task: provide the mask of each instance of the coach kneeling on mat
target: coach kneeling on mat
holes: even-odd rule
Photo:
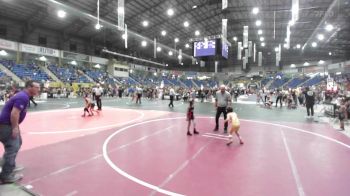
[[[4,183],[12,183],[17,181],[21,179],[24,175],[13,173],[16,166],[15,160],[18,152],[21,146],[22,142],[19,125],[25,118],[29,101],[31,96],[37,96],[40,90],[40,84],[32,81],[28,81],[25,85],[25,89],[23,91],[19,92],[12,97],[5,105],[0,115],[0,141],[4,144],[5,152],[3,156],[4,161],[1,174],[0,175],[0,180]]]
[[[230,93],[226,91],[226,89],[225,85],[221,85],[220,87],[220,91],[216,91],[215,106],[217,110],[216,115],[215,121],[216,119],[216,126],[214,130],[214,131],[218,131],[219,125],[218,126],[220,116],[222,112],[224,114],[224,118],[226,121],[227,116],[227,112],[226,110],[228,106],[231,106],[232,102]],[[227,132],[228,123],[226,122],[224,126],[224,133],[228,133]]]

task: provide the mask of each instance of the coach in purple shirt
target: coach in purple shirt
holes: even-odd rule
[[[4,106],[0,115],[0,141],[4,144],[5,152],[3,156],[3,161],[4,161],[1,174],[0,175],[0,180],[4,183],[10,183],[15,182],[21,179],[24,176],[20,174],[15,174],[13,171],[16,166],[15,160],[18,152],[21,146],[22,142],[19,125],[25,118],[29,101],[31,96],[36,96],[40,91],[40,84],[33,81],[27,81],[25,85],[25,89],[19,92],[12,97]]]

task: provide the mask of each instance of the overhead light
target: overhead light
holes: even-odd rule
[[[95,26],[95,30],[96,29],[98,30],[102,28],[102,24],[101,26],[98,22]]]
[[[336,75],[341,75],[343,73],[340,72],[336,72]]]
[[[157,47],[157,52],[161,52],[162,48],[161,47]]]
[[[99,69],[100,67],[101,69],[101,65],[100,64],[96,64],[94,67]]]
[[[259,13],[259,8],[255,7],[252,9],[252,13],[256,15],[257,14]]]
[[[73,62],[72,60],[70,64],[75,65],[77,65],[77,62],[73,60]]]
[[[334,29],[333,25],[329,24],[327,25],[326,25],[325,29],[328,31],[332,31]]]
[[[45,56],[41,56],[40,58],[39,56],[39,60],[42,61],[47,61],[47,58]]]
[[[63,10],[58,10],[57,12],[57,16],[60,18],[65,18],[66,16],[66,12]]]
[[[282,46],[284,46],[284,48],[288,48],[288,45],[286,43]]]
[[[264,42],[260,44],[262,45],[260,46],[265,47],[265,43]]]
[[[5,50],[1,50],[0,52],[0,56],[7,56],[8,54]]]
[[[232,38],[234,39],[232,40],[237,41],[237,37],[236,36]]]
[[[168,33],[164,30],[162,32],[161,30],[161,35],[164,36]]]
[[[328,56],[332,56],[332,52],[327,53],[330,55]]]
[[[183,61],[181,64],[182,65],[184,65]]]
[[[317,47],[317,43],[315,42],[313,42],[312,45],[312,47]]]
[[[257,20],[255,24],[257,25],[255,26],[261,26],[262,23],[261,20]]]
[[[125,32],[122,36],[122,40],[123,38],[125,41],[126,37],[126,35]]]
[[[145,47],[147,46],[147,42],[146,41],[142,41],[141,44],[144,48]]]
[[[176,38],[174,39],[175,43],[179,42],[179,38]]]
[[[131,68],[129,72],[132,73],[133,73],[133,70]]]
[[[185,47],[188,48],[191,46],[188,44],[186,44]]]
[[[182,59],[182,55],[178,55],[178,59]]]
[[[167,11],[167,15],[169,16],[173,16],[174,14],[174,10],[171,8],[170,7]]]
[[[301,47],[300,43],[299,45],[298,43],[296,46],[297,49],[300,49]]]
[[[311,65],[307,62],[306,62],[302,65],[307,66]]]
[[[155,71],[154,76],[157,76],[157,73]]]
[[[189,22],[187,21],[184,22],[184,27],[189,27]]]
[[[291,64],[290,68],[291,67],[293,68],[297,66],[295,64]]]
[[[260,41],[264,42],[262,41],[264,41],[264,37],[260,37]]]
[[[146,20],[142,22],[142,25],[145,27],[147,27],[149,24],[150,23]]]
[[[197,7],[197,5],[195,5],[191,8],[194,9],[198,8]]]
[[[258,30],[258,35],[262,35],[263,33],[263,31],[262,30]]]
[[[168,53],[169,56],[172,56],[173,54],[172,50],[171,52],[170,50]]]
[[[170,65],[167,64],[164,66],[168,67]]]
[[[204,42],[208,42],[208,38],[204,38]]]
[[[274,52],[276,52],[280,51],[279,50],[278,46],[277,48],[276,46],[274,50],[276,51]]]
[[[199,36],[200,35],[200,31],[198,30],[195,31],[195,36]]]
[[[318,63],[318,64],[323,65],[325,62],[326,61],[320,60]]]
[[[324,35],[322,34],[318,34],[317,36],[318,40],[322,41],[323,39],[324,41]]]

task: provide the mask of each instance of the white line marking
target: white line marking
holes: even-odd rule
[[[293,159],[288,145],[286,139],[285,135],[283,130],[281,130],[281,133],[284,144],[288,157],[289,161],[292,171],[296,184],[299,195],[300,196],[305,196],[305,193],[302,186],[300,178],[298,173],[297,168]]]
[[[52,134],[58,134],[69,133],[73,133],[85,131],[89,131],[98,130],[102,129],[113,128],[124,125],[134,122],[138,121],[144,118],[145,114],[144,113],[139,111],[133,110],[133,111],[138,113],[139,114],[140,114],[138,118],[128,121],[114,124],[102,126],[89,128],[80,129],[65,131],[54,131],[36,132],[27,132],[27,134],[34,135]]]
[[[192,161],[197,158],[200,153],[212,142],[210,141],[199,149],[191,158],[187,160],[183,163],[172,173],[159,185],[159,187],[163,187],[168,183],[179,173]],[[152,196],[156,194],[158,192],[154,191],[150,194]]]
[[[66,196],[72,196],[78,194],[78,191],[74,190],[76,191],[73,191],[65,195]]]
[[[207,135],[221,137],[227,138],[230,136],[227,135],[225,135],[212,133],[207,132],[209,133],[205,133],[202,135]]]
[[[101,154],[98,154],[88,159],[80,161],[79,162],[65,167],[58,170],[52,172],[47,175],[34,179],[28,182],[28,184],[31,184],[49,177],[63,173],[75,168],[86,164],[103,156],[102,152]],[[113,153],[114,152],[122,149],[127,147],[145,140],[151,137],[167,131],[170,131],[174,126],[172,125],[164,129],[154,132],[151,134],[140,138],[136,140],[132,141],[128,143],[117,147],[110,150],[109,153]],[[27,185],[30,186],[32,185]]]
[[[137,178],[129,174],[120,168],[112,162],[108,154],[107,147],[112,138],[116,136],[118,134],[126,130],[136,126],[153,122],[172,120],[185,119],[185,117],[173,117],[175,118],[170,118],[156,119],[142,122],[127,126],[120,129],[119,129],[108,137],[105,141],[103,145],[103,156],[105,160],[110,166],[113,169],[121,175],[132,181],[141,185],[149,188],[161,193],[172,196],[182,196],[182,194],[177,193],[166,190]],[[311,132],[297,128],[291,127],[284,125],[265,122],[260,121],[248,120],[241,119],[241,121],[243,121],[263,124],[275,126],[279,127],[283,127],[289,129],[304,133],[320,137],[329,141],[331,141],[347,148],[350,149],[350,146],[346,144],[332,138],[316,133]],[[200,118],[208,119],[208,118],[212,119],[215,117],[196,117],[197,119]]]
[[[212,138],[224,140],[228,141],[228,139],[226,138],[214,136],[206,135],[201,135],[204,137]]]

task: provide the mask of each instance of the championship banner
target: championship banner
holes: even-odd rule
[[[125,41],[125,47],[127,50],[128,46],[128,31],[126,23],[125,25],[125,31],[124,35],[125,33],[125,38],[124,43]]]
[[[248,31],[249,27],[248,26],[244,26],[243,33],[243,46],[244,48],[248,48]]]
[[[222,10],[226,9],[228,6],[228,0],[222,0]]]
[[[249,41],[248,44],[248,56],[251,57],[252,57],[252,49],[253,45],[252,41]]]
[[[262,52],[258,52],[258,66],[261,67],[262,65]]]
[[[237,52],[238,50],[237,55],[237,59],[240,60],[242,59],[242,42],[238,42],[237,46],[238,44],[238,47]]]
[[[227,23],[228,19],[222,19],[222,34],[226,41],[227,37]]]
[[[118,9],[117,7],[118,15],[118,26],[120,30],[124,29],[125,12],[125,4],[124,0],[118,0]]]
[[[254,43],[253,51],[254,49],[253,54],[253,59],[255,63],[256,61],[256,43]]]

